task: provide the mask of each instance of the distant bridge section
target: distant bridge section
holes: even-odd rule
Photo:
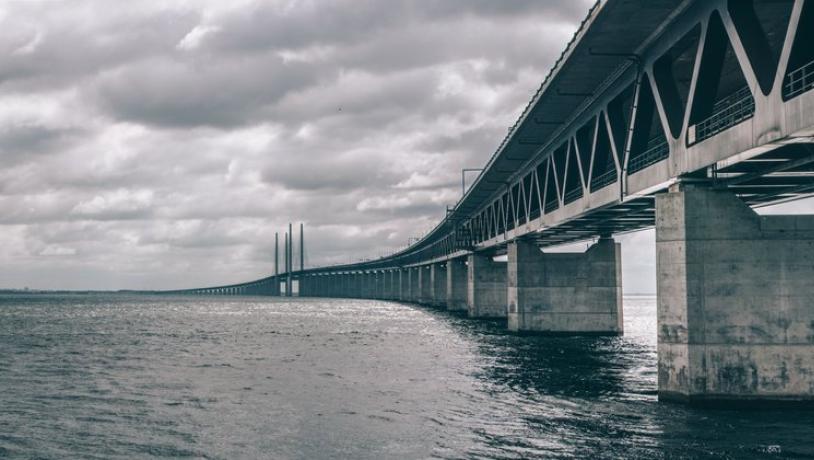
[[[543,83],[482,172],[454,208],[429,234],[399,253],[373,261],[287,272],[297,280],[299,295],[370,298],[415,302],[465,311],[471,317],[505,317],[511,330],[556,334],[622,334],[621,248],[612,235],[655,226],[657,243],[659,390],[660,398],[699,401],[814,400],[814,216],[759,216],[750,208],[812,195],[814,186],[814,0],[609,0],[597,2]],[[199,294],[280,294],[280,276],[238,285],[182,292]],[[595,241],[586,253],[548,253],[540,249],[578,241]],[[507,255],[508,262],[495,261],[497,255]]]

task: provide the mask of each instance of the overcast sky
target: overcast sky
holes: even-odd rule
[[[504,1],[482,0],[408,1],[380,0],[111,2],[111,0],[64,2],[11,1],[0,4],[0,287],[120,289],[193,287],[254,279],[272,273],[274,232],[283,232],[287,222],[305,222],[308,265],[336,263],[389,253],[430,229],[460,196],[460,168],[484,165],[552,66],[592,4],[592,0]],[[653,232],[625,238],[625,284],[628,291],[654,290]]]

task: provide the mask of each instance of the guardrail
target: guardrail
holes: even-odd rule
[[[567,192],[564,197],[564,204],[567,204],[572,202],[582,197],[583,195],[583,191],[581,186],[580,186],[575,189]]]
[[[646,149],[644,152],[629,159],[627,171],[631,174],[644,169],[649,166],[662,160],[667,158],[669,155],[669,146],[665,137],[659,136],[648,141]]]
[[[689,143],[690,145],[700,142],[713,136],[753,116],[755,111],[755,104],[754,99],[748,86],[738,90],[717,102],[713,107],[712,115],[697,124],[690,126],[689,135]]]
[[[614,168],[596,177],[591,180],[591,191],[593,192],[600,189],[605,187],[615,182],[617,178],[617,172],[615,168]]]
[[[814,61],[813,61],[789,73],[785,80],[783,88],[783,98],[787,100],[797,96],[814,88]]]

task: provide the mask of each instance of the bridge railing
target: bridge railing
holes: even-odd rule
[[[814,88],[814,61],[813,61],[789,73],[784,84],[783,91],[783,95],[784,99],[790,99],[798,95],[808,91]]]
[[[745,86],[726,97],[715,103],[712,110],[712,115],[690,127],[690,143],[692,144],[700,142],[713,136],[753,116],[755,111],[755,103],[749,87]]]
[[[565,194],[564,199],[564,204],[568,204],[582,197],[584,193],[581,186],[577,188],[569,191]]]
[[[559,204],[558,199],[553,199],[555,200],[548,200],[545,205],[544,208],[544,212],[547,213],[551,212],[556,209],[558,208]]]
[[[644,169],[651,165],[668,157],[669,155],[669,146],[665,137],[660,136],[649,140],[645,151],[635,157],[631,157],[628,163],[628,173],[631,174]]]
[[[615,182],[617,178],[617,172],[615,168],[609,170],[591,179],[591,191],[595,191],[605,187]]]

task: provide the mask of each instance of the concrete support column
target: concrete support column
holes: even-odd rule
[[[310,276],[309,290],[310,290],[309,296],[318,297],[319,295],[319,274],[314,274]],[[265,285],[261,287],[261,291],[265,292],[266,287]]]
[[[380,300],[384,299],[384,284],[385,280],[384,275],[386,274],[381,270],[376,272],[376,298]]]
[[[335,297],[334,286],[335,278],[333,274],[328,274],[324,276],[323,285],[323,291],[326,297]]]
[[[402,268],[398,270],[399,286],[398,296],[398,300],[403,301],[407,301],[409,296],[409,274],[407,269]]]
[[[384,272],[384,277],[385,283],[383,299],[387,300],[393,300],[394,296],[394,283],[393,270],[388,270]]]
[[[338,286],[339,280],[336,274],[330,273],[332,274],[327,275],[325,281],[325,291],[327,297],[338,297]]]
[[[350,298],[359,298],[361,294],[359,287],[360,285],[360,273],[345,273],[345,282],[344,287],[345,297]]]
[[[467,268],[465,258],[458,258],[449,260],[446,267],[447,276],[446,297],[446,309],[452,311],[468,311],[467,302]]]
[[[391,293],[390,300],[400,300],[400,282],[401,284],[400,275],[400,269],[396,269],[391,271],[391,284],[392,288]]]
[[[359,287],[359,274],[347,272],[342,274],[342,298],[359,298],[360,294]]]
[[[340,273],[335,273],[331,275],[332,281],[331,285],[332,297],[342,298],[347,296],[347,275]]]
[[[377,286],[378,280],[378,272],[371,272],[367,274],[368,284],[368,294],[367,299],[377,299],[378,284]]]
[[[332,287],[333,277],[329,274],[324,274],[319,278],[321,278],[320,283],[320,292],[323,297],[333,297]]]
[[[375,273],[371,272],[364,273],[363,298],[367,299],[371,299],[375,298]]]
[[[518,240],[508,245],[508,329],[514,331],[528,331],[559,334],[586,334],[619,335],[623,333],[621,262],[621,246],[609,238],[602,238],[583,253],[542,253],[535,244]]]
[[[318,275],[318,292],[320,297],[328,297],[329,293],[327,287],[327,283],[328,277],[324,274]]]
[[[467,297],[468,313],[469,317],[478,318],[507,318],[507,267],[505,263],[495,262],[492,257],[478,254],[470,254],[468,258]]]
[[[371,299],[380,299],[381,283],[381,273],[377,271],[371,272]]]
[[[366,299],[372,299],[374,290],[373,281],[373,274],[369,272],[365,272],[363,275],[362,288],[362,297]]]
[[[356,293],[355,298],[366,298],[367,290],[367,274],[363,272],[360,272],[355,275],[355,282],[356,288],[355,286]]]
[[[419,277],[417,269],[414,267],[408,268],[408,281],[409,287],[407,291],[407,296],[406,300],[409,302],[417,302],[419,294]]]
[[[337,297],[344,298],[350,298],[354,297],[353,292],[352,284],[353,280],[352,279],[353,275],[347,272],[343,272],[336,275],[338,279],[337,288]]]
[[[380,272],[380,299],[384,300],[388,298],[389,292],[389,271],[385,270]]]
[[[658,398],[692,402],[771,401],[814,401],[814,216],[760,216],[731,193],[678,183],[656,198],[657,297],[658,323]]]
[[[430,304],[437,307],[445,307],[447,300],[446,290],[447,284],[447,273],[446,264],[436,263],[431,265],[430,276],[430,288],[431,286]]]
[[[430,266],[421,266],[417,268],[418,278],[418,298],[416,299],[417,303],[424,305],[430,305],[432,301],[431,286],[431,277]]]

